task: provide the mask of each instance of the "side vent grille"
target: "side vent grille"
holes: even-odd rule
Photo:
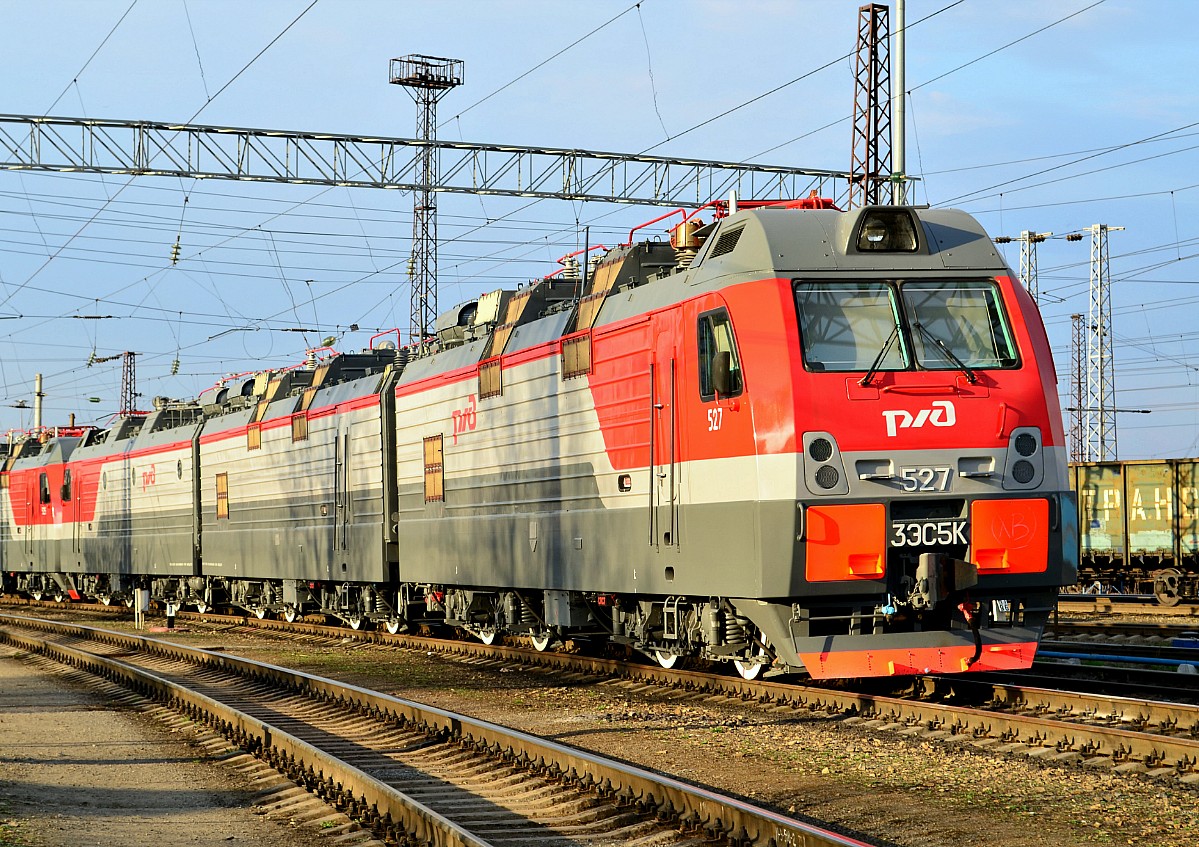
[[[744,225],[734,230],[722,233],[707,258],[712,259],[731,253],[735,249],[744,229]]]

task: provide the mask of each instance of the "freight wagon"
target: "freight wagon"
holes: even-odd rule
[[[1199,483],[1199,459],[1165,459],[1111,462],[1073,463],[1070,468],[1071,487],[1077,492],[1080,514],[1080,586],[1095,586],[1116,593],[1155,594],[1161,604],[1170,605],[1199,596],[1199,518],[1196,488]]]

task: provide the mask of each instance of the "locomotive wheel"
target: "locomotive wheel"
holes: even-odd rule
[[[531,643],[535,650],[539,652],[543,652],[547,651],[554,637],[552,632],[547,631],[538,634],[534,634],[530,636]]]
[[[294,606],[289,604],[285,606],[283,613],[284,620],[289,623],[294,623],[299,616],[300,616],[297,610]]]
[[[672,669],[676,664],[680,657],[676,654],[670,652],[666,650],[653,650],[654,657],[660,666],[665,669]]]
[[[756,632],[756,636],[750,652],[751,658],[746,660],[734,660],[734,666],[741,677],[748,681],[756,680],[770,664],[770,653],[766,646],[768,643],[761,632]]]
[[[196,612],[199,614],[204,614],[209,610],[209,606],[206,603],[200,602],[195,604]]]
[[[31,598],[36,601],[41,601],[43,598],[43,592],[39,591],[31,592]]]
[[[360,615],[354,615],[347,618],[347,623],[351,629],[356,631],[363,628],[365,621]]]
[[[496,642],[498,635],[497,629],[492,628],[487,629],[470,630],[484,645],[491,646]]]
[[[390,634],[397,634],[400,630],[402,626],[402,621],[397,617],[387,618],[384,624],[386,631]]]
[[[257,619],[263,619],[267,618],[268,614],[268,610],[264,607],[259,606],[252,610],[254,615]]]
[[[65,599],[65,595],[60,593],[54,595],[54,600],[59,603],[63,603]]]
[[[106,606],[110,606],[113,601],[111,595],[104,594],[106,595],[101,595],[97,598],[102,605]]]
[[[1154,583],[1154,594],[1159,604],[1165,606],[1175,606],[1181,601],[1180,583],[1181,573],[1173,568],[1156,573]]]
[[[766,666],[765,662],[734,660],[734,665],[739,675],[744,679],[748,681],[752,681],[758,678]]]
[[[132,608],[134,604],[134,598],[131,596],[124,598],[123,603],[128,608]]]

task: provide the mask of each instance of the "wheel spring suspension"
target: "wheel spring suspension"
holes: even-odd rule
[[[741,646],[748,645],[749,641],[745,626],[748,621],[744,618],[733,615],[728,615],[725,622],[725,643],[729,646]]]
[[[522,601],[520,608],[521,623],[523,628],[534,629],[538,629],[540,625],[539,620],[534,612],[527,603]]]

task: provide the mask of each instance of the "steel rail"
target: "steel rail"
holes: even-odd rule
[[[867,843],[658,774],[484,721],[302,672],[142,636],[22,616],[0,615],[0,623],[48,633],[64,634],[151,655],[181,660],[251,678],[386,720],[392,720],[488,753],[516,766],[537,771],[586,790],[593,790],[688,828],[741,845],[816,847],[868,847]],[[272,751],[275,759],[303,761],[325,786],[336,784],[338,793],[351,795],[359,813],[408,822],[410,816],[420,838],[428,834],[430,844],[484,844],[463,831],[443,829],[441,816],[400,793],[274,727],[126,663],[20,635],[0,625],[0,638],[50,656],[60,655],[81,668],[100,668],[105,676],[127,682],[140,691],[175,701],[248,739],[253,753]]]

